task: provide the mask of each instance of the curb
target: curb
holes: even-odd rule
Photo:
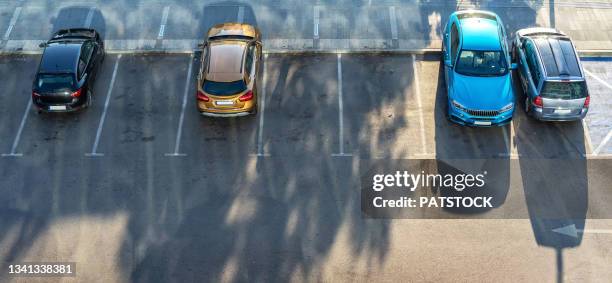
[[[263,50],[264,55],[265,54],[307,55],[310,54],[370,54],[393,55],[411,54],[420,55],[438,55],[441,53],[440,49],[434,48],[424,48],[422,49],[318,49],[304,49],[300,50],[288,49],[275,49]],[[187,54],[198,53],[199,49],[143,49],[127,50],[111,49],[106,51],[107,54],[132,54],[141,55],[154,54],[158,55]],[[595,50],[590,49],[586,50],[578,50],[580,57],[612,57],[612,50]],[[0,50],[0,56],[36,55],[41,55],[43,50],[16,50],[4,51]]]

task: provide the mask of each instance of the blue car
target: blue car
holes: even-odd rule
[[[512,83],[512,70],[516,68],[516,64],[512,65],[503,24],[500,18],[492,12],[470,10],[472,11],[459,11],[452,14],[445,28],[442,51],[445,77],[448,96],[448,118],[452,121],[461,125],[485,127],[506,125],[511,122],[515,107],[515,96]]]

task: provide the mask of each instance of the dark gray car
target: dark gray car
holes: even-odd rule
[[[571,40],[567,35],[554,29],[546,28],[529,28],[518,30],[512,47],[513,61],[518,63],[518,70],[522,88],[525,94],[525,109],[527,113],[539,120],[562,121],[582,120],[587,114],[590,100],[586,82],[579,57]]]

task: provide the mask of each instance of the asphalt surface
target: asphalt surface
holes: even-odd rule
[[[510,33],[527,26],[554,26],[570,34],[580,49],[612,50],[609,1],[324,1],[258,1],[240,2],[159,0],[153,1],[0,1],[0,52],[13,52],[0,58],[2,89],[0,93],[0,237],[0,282],[133,282],[438,281],[531,281],[606,282],[612,275],[611,203],[612,105],[612,61],[608,58],[582,58],[591,97],[590,112],[582,123],[545,123],[532,120],[518,106],[511,126],[477,129],[450,124],[444,116],[445,94],[438,57],[393,53],[354,54],[349,51],[397,51],[438,47],[441,28],[449,14],[456,9],[481,8],[499,12]],[[419,159],[494,164],[494,209],[466,211],[427,209],[400,216],[407,219],[371,219],[361,210],[365,171],[376,169],[395,170]],[[190,52],[211,25],[227,21],[247,22],[262,29],[266,54],[258,115],[234,119],[212,119],[200,116],[195,109],[194,84],[199,56]],[[37,114],[30,106],[31,83],[40,57],[38,44],[59,28],[91,26],[103,33],[109,51],[95,86],[93,107],[71,114]],[[62,278],[20,278],[7,275],[6,264],[24,262],[76,262],[77,276]],[[135,54],[149,49],[175,54]],[[310,55],[308,51],[344,51]],[[308,52],[300,55],[278,54],[289,51]]]
[[[593,108],[585,123],[542,123],[526,117],[519,106],[512,125],[500,128],[474,129],[451,125],[444,117],[445,92],[437,58],[406,55],[266,55],[261,99],[266,105],[257,116],[234,119],[212,119],[199,116],[195,108],[193,83],[199,55],[134,55],[108,55],[95,86],[93,107],[78,113],[54,115],[25,111],[29,102],[31,81],[40,56],[0,56],[0,66],[6,82],[1,98],[0,151],[14,156],[0,157],[1,221],[0,257],[3,263],[31,261],[76,261],[78,277],[62,279],[67,282],[133,281],[137,282],[188,281],[343,281],[366,280],[387,281],[407,279],[453,280],[459,277],[469,280],[597,280],[610,277],[612,239],[604,234],[573,237],[551,231],[570,224],[580,229],[610,229],[610,148],[606,143],[595,156],[588,141],[599,147],[603,138],[584,129],[611,126],[603,120],[610,91],[597,79],[589,79]],[[468,214],[444,210],[424,218],[449,219],[380,220],[362,216],[360,204],[360,178],[371,162],[388,161],[388,166],[401,166],[402,159],[494,159],[501,163],[499,178],[504,199],[493,210]],[[589,72],[606,82],[608,61],[584,63]],[[30,281],[1,274],[2,281]],[[182,111],[185,119],[177,139]],[[19,128],[22,134],[14,147]],[[181,106],[185,94],[188,104]],[[99,131],[98,147],[94,146]]]

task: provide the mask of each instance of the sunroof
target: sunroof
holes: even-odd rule
[[[573,47],[568,39],[564,38],[536,38],[535,41],[541,56],[548,77],[571,76],[582,76]]]
[[[458,16],[459,21],[460,20],[471,18],[482,18],[491,20],[495,21],[497,20],[495,16],[492,15],[487,13],[475,12],[470,12],[466,13],[460,14]]]

